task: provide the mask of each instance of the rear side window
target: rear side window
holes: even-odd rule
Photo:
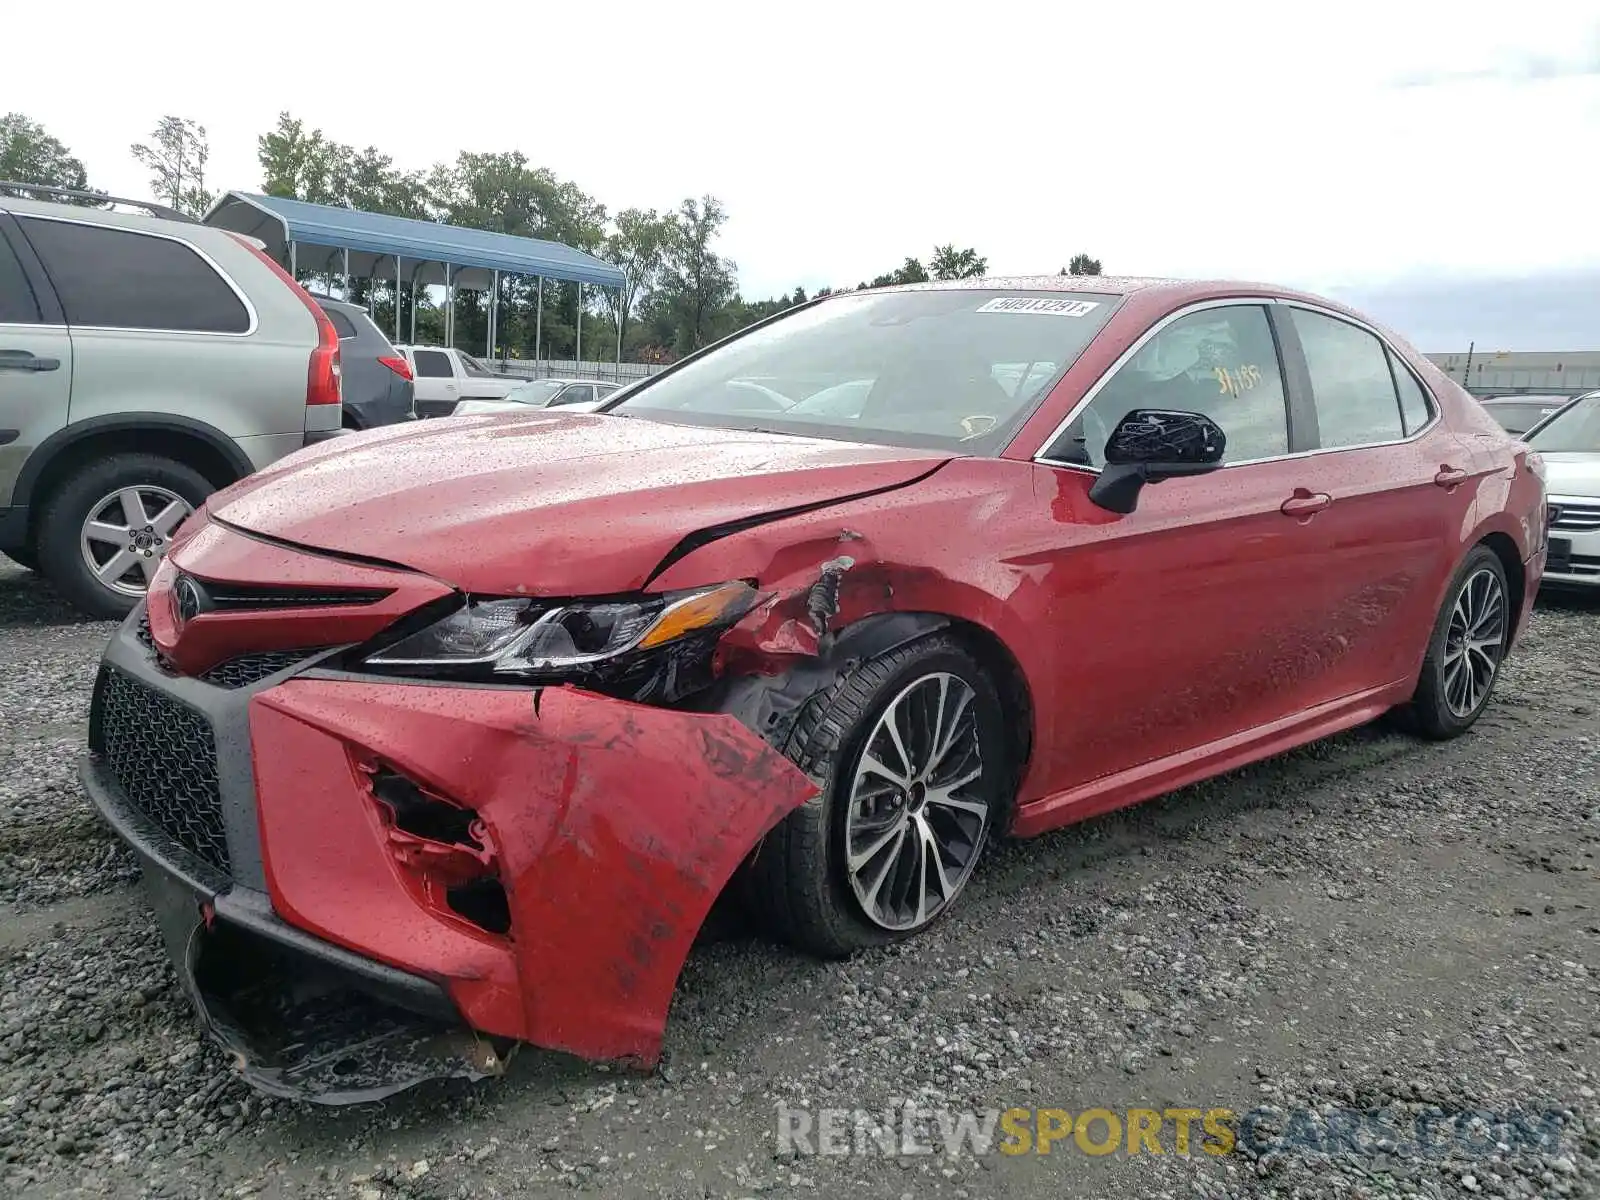
[[[0,323],[39,323],[41,315],[37,300],[17,258],[4,234],[0,232]]]
[[[355,339],[358,335],[356,327],[349,317],[339,310],[330,308],[323,308],[324,312],[329,318],[341,340]]]
[[[190,247],[171,239],[124,230],[30,217],[18,218],[54,286],[70,326],[240,334],[250,329],[250,316],[237,294],[207,262]]]
[[[1387,350],[1377,337],[1347,322],[1301,309],[1292,309],[1292,319],[1303,348],[1309,372],[1322,448],[1337,448],[1395,441],[1405,437],[1394,379],[1390,372]]]
[[[1420,384],[1405,364],[1391,352],[1390,363],[1399,397],[1405,433],[1409,436],[1419,431],[1431,419],[1432,409]]]
[[[439,351],[417,350],[413,352],[415,363],[415,373],[420,378],[449,378],[453,375],[447,354]]]

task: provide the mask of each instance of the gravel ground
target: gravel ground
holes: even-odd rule
[[[805,960],[750,936],[726,913],[689,962],[671,1015],[666,1066],[645,1076],[524,1050],[499,1082],[424,1086],[383,1104],[335,1111],[264,1100],[240,1084],[197,1030],[163,955],[128,856],[100,826],[73,780],[95,660],[110,626],[76,620],[33,575],[0,564],[0,1196],[408,1198],[565,1194],[577,1188],[621,1197],[864,1196],[1180,1197],[1592,1196],[1600,1191],[1600,604],[1545,601],[1477,731],[1451,745],[1427,745],[1377,727],[1361,729],[1149,804],[994,853],[953,918],[912,944],[833,965]],[[1234,1154],[1177,1153],[1168,1123],[1162,1153],[1086,1155],[1067,1137],[1046,1154],[796,1153],[779,1142],[777,1105],[858,1110],[1051,1108],[1268,1110]],[[1355,1153],[1318,1139],[1344,1112],[1381,1113],[1399,1129],[1423,1112],[1466,1137],[1420,1156],[1373,1132]],[[1534,1121],[1541,1146],[1492,1121],[1515,1111]],[[1271,1152],[1271,1133],[1299,1130],[1296,1147]]]

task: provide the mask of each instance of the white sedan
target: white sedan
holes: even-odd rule
[[[508,392],[503,398],[464,400],[457,404],[451,415],[466,415],[523,411],[529,408],[560,408],[589,413],[611,398],[621,385],[615,383],[570,379],[540,379],[521,384]]]

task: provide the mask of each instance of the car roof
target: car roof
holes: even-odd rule
[[[1328,297],[1276,284],[1238,279],[1187,279],[1174,277],[1031,275],[1023,276],[985,276],[952,280],[939,280],[831,293],[824,300],[866,292],[954,290],[1000,290],[1087,293],[1133,297],[1174,307],[1208,299],[1236,296],[1297,300],[1352,317],[1374,327],[1382,327],[1370,317]]]

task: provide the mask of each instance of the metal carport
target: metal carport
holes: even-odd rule
[[[547,278],[579,284],[578,358],[581,362],[582,285],[622,288],[625,279],[621,269],[578,249],[554,242],[248,192],[231,191],[223,195],[205,216],[204,223],[260,239],[275,258],[294,274],[302,268],[344,277],[347,296],[351,277],[388,278],[392,269],[396,289],[395,340],[401,340],[399,291],[408,285],[412,299],[412,341],[415,336],[415,295],[417,287],[441,283],[447,288],[446,345],[453,345],[456,287],[490,291],[488,346],[491,355],[496,340],[500,274],[532,276],[539,280],[534,358],[541,357],[543,281]],[[621,353],[619,323],[618,362]]]

